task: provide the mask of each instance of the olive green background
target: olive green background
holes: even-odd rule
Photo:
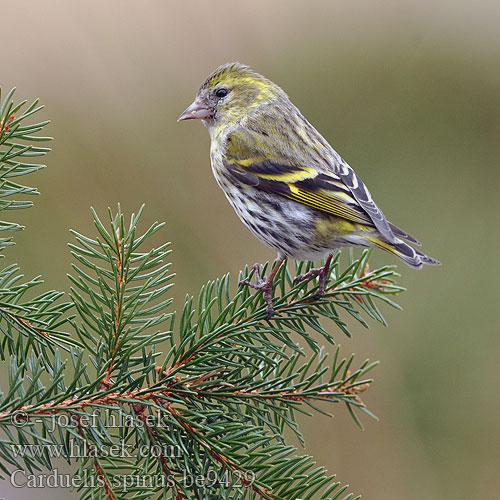
[[[219,190],[209,169],[209,136],[200,122],[175,123],[178,115],[190,103],[207,74],[224,62],[240,60],[281,85],[303,113],[355,169],[389,219],[424,241],[424,250],[444,264],[418,272],[398,263],[402,283],[409,290],[398,299],[404,311],[384,309],[389,326],[365,330],[354,324],[352,341],[331,327],[346,355],[356,351],[359,363],[366,357],[382,361],[373,373],[376,381],[363,398],[381,421],[364,418],[365,430],[360,431],[340,405],[333,420],[320,416],[302,420],[308,452],[366,499],[442,500],[496,498],[500,489],[499,304],[498,296],[500,120],[500,7],[497,1],[429,0],[404,2],[387,0],[331,1],[95,1],[32,1],[4,3],[1,10],[0,84],[4,92],[17,85],[17,99],[39,97],[46,106],[42,117],[52,120],[46,132],[54,137],[47,169],[26,180],[41,191],[32,210],[8,215],[27,226],[3,262],[18,261],[27,276],[43,274],[49,287],[68,290],[70,228],[94,235],[88,207],[95,206],[104,217],[106,208],[119,202],[128,214],[146,201],[144,223],[166,219],[167,227],[156,241],[172,240],[176,307],[207,280],[230,271],[234,277],[243,266],[275,257],[243,227]],[[77,498],[67,491],[15,489],[0,481],[1,497],[21,499]],[[396,263],[391,257],[375,252],[372,264]]]

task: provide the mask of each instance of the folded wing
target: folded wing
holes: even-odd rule
[[[288,157],[281,152],[270,157],[264,154],[265,150],[274,150],[265,146],[268,140],[265,136],[256,139],[255,134],[239,131],[229,136],[223,161],[228,173],[241,183],[280,195],[332,215],[343,218],[351,222],[375,227],[381,235],[390,242],[395,241],[395,235],[419,245],[416,239],[387,221],[381,211],[372,200],[370,193],[352,169],[343,161],[338,162],[335,170],[314,168],[306,164],[299,166],[297,159]]]

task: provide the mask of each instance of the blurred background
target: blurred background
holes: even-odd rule
[[[239,59],[276,82],[360,175],[389,219],[424,242],[423,250],[444,264],[418,272],[398,263],[402,284],[409,290],[398,299],[404,311],[384,309],[388,328],[375,324],[368,331],[352,323],[352,341],[335,332],[345,356],[356,351],[359,363],[366,357],[382,361],[373,373],[376,381],[363,398],[380,422],[364,418],[365,430],[360,432],[343,407],[336,408],[334,421],[322,416],[302,420],[308,452],[366,499],[443,500],[497,498],[500,487],[499,295],[498,291],[500,123],[500,5],[497,1],[447,0],[330,2],[326,0],[292,1],[97,1],[31,1],[3,3],[0,87],[4,93],[15,85],[17,99],[39,97],[46,106],[42,117],[52,120],[46,132],[54,137],[46,169],[25,181],[40,188],[35,207],[14,216],[27,229],[16,236],[17,246],[7,252],[6,262],[19,262],[27,276],[42,274],[50,288],[68,290],[70,228],[94,235],[89,209],[93,205],[105,218],[106,208],[119,202],[128,214],[146,202],[143,226],[157,219],[168,222],[158,241],[172,240],[176,305],[206,281],[229,271],[235,276],[244,265],[275,258],[273,252],[254,239],[237,218],[216,185],[209,166],[209,136],[200,122],[176,123],[176,118],[192,99],[207,75],[220,64]],[[22,499],[77,498],[67,491],[15,489],[2,480],[0,497]],[[371,264],[396,263],[391,257],[375,251]]]

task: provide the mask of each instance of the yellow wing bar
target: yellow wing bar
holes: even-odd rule
[[[321,189],[314,191],[303,189],[293,184],[286,183],[290,191],[290,195],[285,194],[286,197],[335,216],[341,217],[352,222],[371,225],[371,220],[362,212],[350,204],[355,203],[355,200],[343,191],[332,191]]]

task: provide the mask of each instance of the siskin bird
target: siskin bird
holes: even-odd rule
[[[350,246],[377,247],[394,254],[411,267],[419,269],[422,265],[440,263],[406,243],[420,244],[416,239],[403,230],[388,222],[359,177],[292,103],[284,91],[271,81],[241,63],[228,63],[217,68],[206,80],[199,90],[194,101],[180,116],[178,120],[200,119],[208,129],[211,140],[210,156],[213,173],[218,184],[241,220],[257,238],[277,251],[278,260],[267,279],[261,278],[257,271],[257,283],[252,283],[246,280],[240,283],[263,291],[269,317],[273,314],[272,297],[272,280],[285,257],[312,261],[326,257],[325,266],[296,277],[296,282],[315,276],[319,276],[318,297],[323,294],[332,256],[336,248]]]

